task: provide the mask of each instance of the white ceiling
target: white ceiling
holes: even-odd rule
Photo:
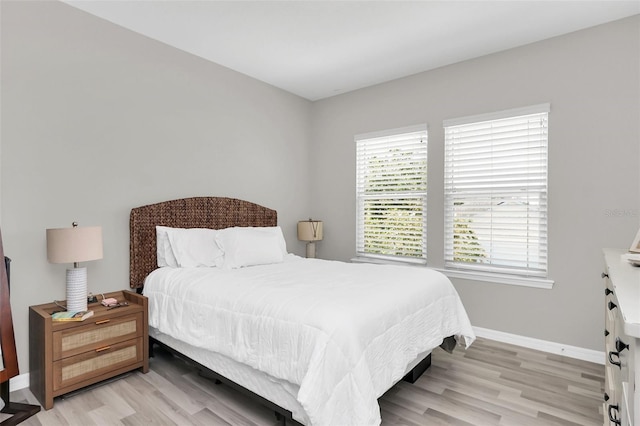
[[[589,0],[585,1],[505,1],[294,1],[250,1],[128,0],[62,0],[68,4],[149,37],[204,58],[311,100],[323,98],[563,34],[640,13],[640,1]]]

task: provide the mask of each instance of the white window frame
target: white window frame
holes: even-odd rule
[[[548,279],[548,220],[548,114],[551,108],[549,103],[443,121],[445,133],[445,230],[444,272],[449,276],[453,277],[545,288],[551,288],[554,282]],[[527,116],[538,117],[542,126],[530,132],[539,134],[525,137],[527,142],[508,140],[510,148],[517,148],[526,144],[527,148],[507,158],[510,163],[525,158],[529,165],[511,170],[493,161],[488,165],[478,163],[479,156],[486,154],[492,159],[497,159],[498,142],[491,125],[498,125]],[[454,244],[455,226],[456,220],[473,220],[477,222],[474,236],[480,253],[477,260],[470,251],[458,252],[460,246]],[[513,213],[507,212],[504,220],[495,217],[506,214],[501,206],[511,198],[514,202]],[[464,208],[455,208],[467,199],[478,203],[476,213],[469,204]],[[508,229],[507,236],[495,237],[502,222]],[[471,133],[474,126],[481,126],[483,134]],[[519,244],[517,249],[505,249],[508,244]],[[540,145],[532,156],[532,144]],[[507,180],[498,178],[499,173],[506,174]],[[525,226],[522,231],[514,230],[519,225]],[[537,215],[529,222],[530,216]],[[461,261],[466,256],[469,261]],[[470,244],[464,244],[470,250]],[[524,242],[514,242],[518,239]]]
[[[354,138],[356,146],[356,257],[355,261],[398,262],[414,264],[426,264],[427,249],[427,195],[426,180],[428,136],[426,123],[419,125],[357,135]],[[365,208],[367,204],[371,210],[372,203],[383,203],[389,201],[404,203],[410,209],[410,203],[420,203],[421,210],[420,223],[416,226],[416,222],[406,215],[402,219],[407,221],[402,226],[415,240],[416,232],[420,232],[419,241],[409,242],[405,245],[401,244],[400,252],[419,251],[419,256],[382,253],[376,251],[390,251],[388,240],[380,242],[381,247],[376,249],[366,243],[376,239],[376,226],[367,227],[367,238],[365,238]],[[411,160],[423,163],[420,171],[414,174],[411,182],[419,182],[420,190],[396,191],[366,191],[366,177],[371,176],[370,169],[370,162],[366,161],[372,155],[386,155],[387,145],[392,145],[397,149],[407,152],[418,149],[417,155]],[[401,174],[394,175],[394,169],[391,165],[388,169],[394,182],[409,182]]]

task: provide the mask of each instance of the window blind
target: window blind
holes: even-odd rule
[[[547,276],[547,214],[548,120],[549,104],[445,122],[445,267],[530,276]]]
[[[357,166],[356,186],[357,212],[357,230],[356,243],[358,256],[425,263],[426,258],[427,131],[425,125],[411,128],[399,129],[383,133],[356,136]]]

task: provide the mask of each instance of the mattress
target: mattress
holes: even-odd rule
[[[377,399],[406,373],[408,367],[418,356],[438,346],[446,336],[454,335],[462,345],[469,346],[475,337],[465,311],[454,288],[445,276],[428,268],[348,263],[299,258],[291,255],[282,263],[229,270],[218,268],[159,268],[147,277],[144,294],[149,298],[149,324],[158,331],[193,347],[214,352],[277,380],[299,406],[291,410],[297,420],[313,425],[348,424],[380,424],[380,413]],[[288,402],[281,404],[269,399],[290,410]]]

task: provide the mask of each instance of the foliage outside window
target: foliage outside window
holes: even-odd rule
[[[515,110],[451,120],[444,122],[445,134],[445,267],[528,276],[547,277],[547,229],[548,103]]]
[[[427,153],[427,136],[426,125],[411,128],[399,129],[381,133],[356,136],[357,158],[357,256],[426,263]]]

